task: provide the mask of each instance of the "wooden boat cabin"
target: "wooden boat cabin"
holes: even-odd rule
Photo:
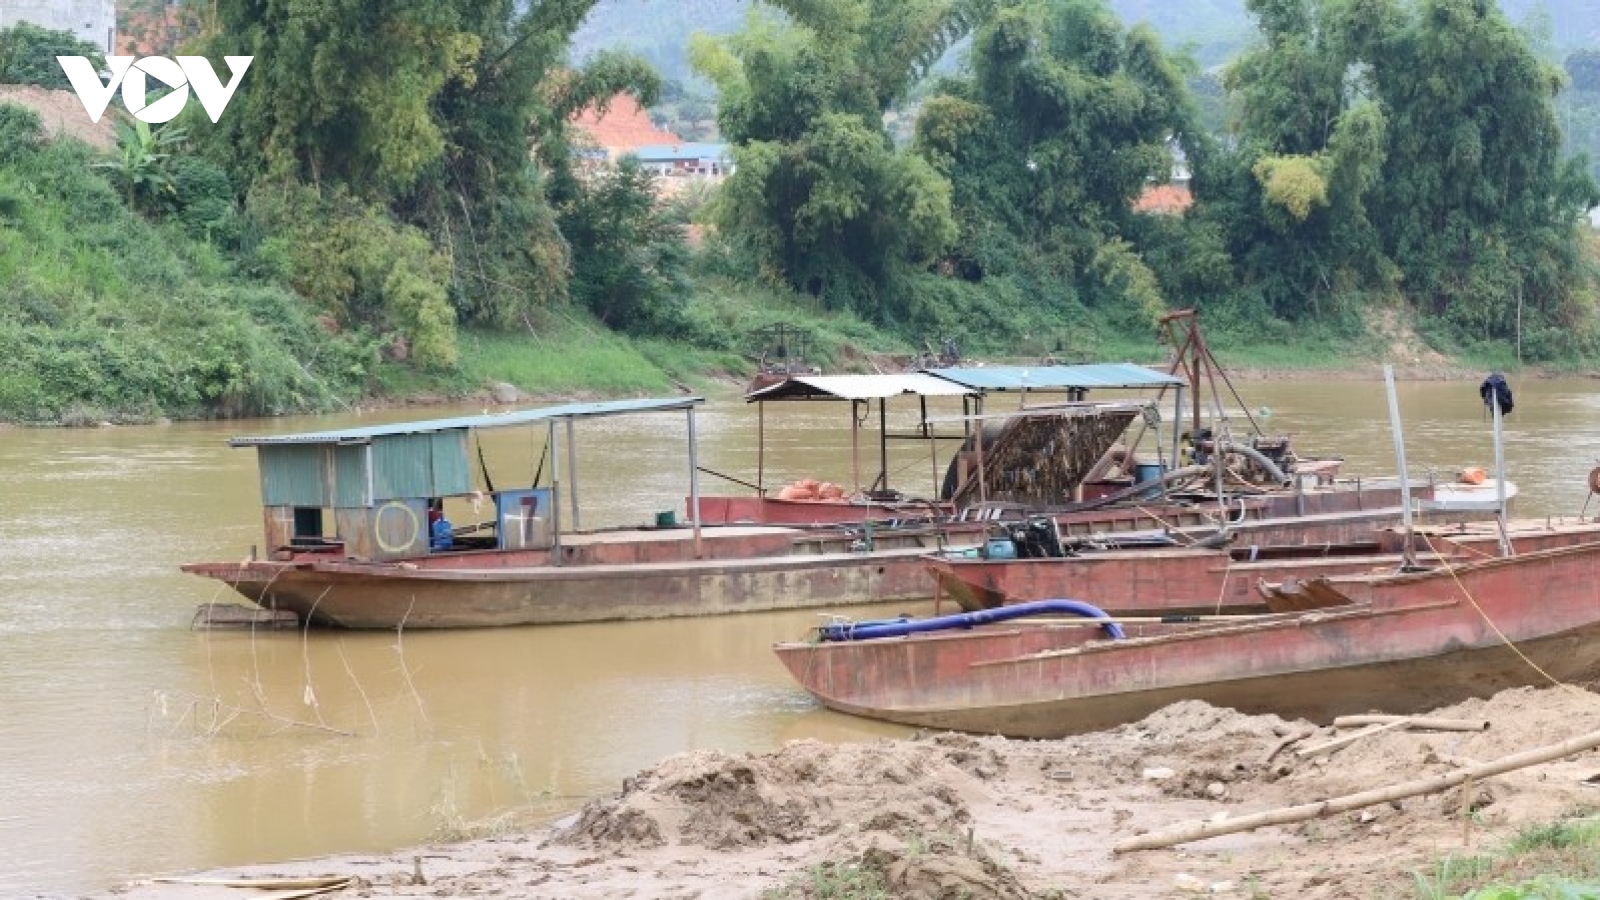
[[[694,410],[704,398],[690,397],[571,404],[502,413],[296,434],[233,438],[230,447],[253,447],[257,450],[267,557],[283,561],[307,554],[362,560],[395,560],[463,550],[543,550],[559,544],[562,477],[559,469],[560,451],[551,453],[549,485],[483,490],[474,486],[474,472],[482,463],[470,450],[470,435],[478,429],[545,424],[549,430],[547,447],[557,450],[555,425],[567,424],[567,459],[572,460],[572,423],[577,419],[649,412],[685,411],[689,418],[690,492],[697,493],[694,456]],[[492,503],[492,519],[484,530],[435,538],[435,523],[444,498],[470,498],[478,504]]]

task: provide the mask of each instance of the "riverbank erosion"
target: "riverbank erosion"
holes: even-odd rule
[[[1384,730],[1328,751],[1305,753],[1346,731],[1184,702],[1114,730],[1051,741],[1019,741],[945,733],[851,745],[796,740],[766,754],[735,754],[706,750],[678,754],[625,780],[616,794],[594,799],[567,819],[535,831],[381,854],[350,855],[127,883],[110,894],[124,898],[262,896],[214,884],[222,879],[350,877],[350,885],[323,896],[382,897],[489,896],[511,898],[813,898],[849,884],[880,886],[874,896],[913,898],[1140,898],[1205,894],[1245,897],[1362,898],[1410,894],[1417,872],[1433,872],[1442,857],[1489,853],[1528,828],[1600,806],[1600,755],[1585,753],[1436,793],[1392,801],[1336,816],[1222,836],[1165,849],[1117,854],[1112,845],[1142,832],[1320,800],[1434,775],[1567,739],[1600,726],[1600,697],[1582,688],[1515,689],[1435,711],[1431,717],[1490,723],[1476,731]]]

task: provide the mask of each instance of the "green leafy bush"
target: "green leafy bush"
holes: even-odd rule
[[[56,60],[56,56],[84,56],[98,69],[105,67],[104,59],[96,45],[82,41],[69,31],[51,30],[25,21],[0,30],[0,83],[37,85],[53,89],[71,89],[70,82]]]

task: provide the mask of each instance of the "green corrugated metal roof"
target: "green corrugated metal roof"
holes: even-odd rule
[[[506,427],[548,420],[595,417],[636,413],[687,409],[704,403],[704,397],[692,397],[661,399],[644,399],[566,404],[548,407],[499,413],[295,434],[237,437],[229,440],[230,446],[241,447],[288,444],[317,444],[363,442],[377,437],[434,432],[456,429],[481,429]]]
[[[927,370],[930,374],[978,391],[1093,389],[1128,389],[1187,385],[1186,380],[1130,362],[1074,365],[956,367]]]

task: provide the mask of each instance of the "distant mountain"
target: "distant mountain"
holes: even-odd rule
[[[687,82],[693,78],[685,51],[690,33],[697,31],[720,35],[737,30],[755,0],[600,0],[574,38],[573,57],[578,61],[603,48],[629,48],[652,62],[667,79]],[[1147,22],[1155,28],[1170,48],[1187,48],[1204,67],[1224,62],[1254,36],[1253,22],[1239,0],[1111,0],[1111,6],[1126,23]],[[1548,29],[1552,52],[1560,59],[1577,48],[1600,48],[1600,3],[1595,0],[1502,0],[1502,7],[1515,23],[1540,23]]]

